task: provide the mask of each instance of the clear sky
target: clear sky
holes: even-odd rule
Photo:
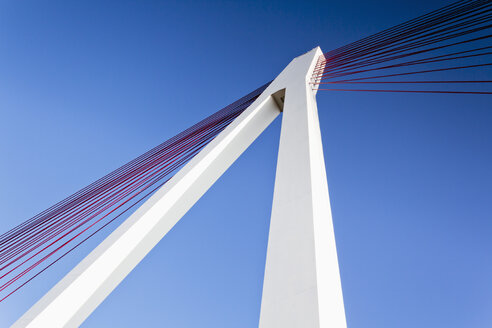
[[[350,0],[310,1],[28,1],[0,1],[0,175],[1,233],[21,222],[275,77],[292,58],[320,45],[325,52],[449,3],[441,0],[415,1]],[[492,170],[492,108],[489,96],[450,95],[352,94],[320,92],[318,102],[348,325],[352,328],[414,328],[418,327],[485,328],[492,327]],[[207,193],[111,295],[86,321],[84,327],[257,327],[280,124],[278,119]],[[11,324],[101,240],[102,234],[0,305],[0,328]]]

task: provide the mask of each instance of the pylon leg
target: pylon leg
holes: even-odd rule
[[[345,315],[330,205],[321,137],[315,95],[308,82],[312,75],[312,70],[322,52],[318,49],[297,58],[296,69],[292,70],[286,90],[275,184],[274,196],[270,227],[260,318],[260,328],[313,328],[317,327],[336,328],[346,327]]]

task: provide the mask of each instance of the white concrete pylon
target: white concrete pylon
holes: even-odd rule
[[[321,137],[315,95],[309,83],[318,58],[323,54],[319,48],[295,59],[284,72],[287,79],[275,184],[264,280],[260,319],[260,328],[309,328],[313,327],[332,328],[346,327],[344,307],[330,205]],[[287,70],[292,64],[292,71]]]
[[[81,324],[92,312],[150,251],[240,155],[279,114],[286,99],[280,149],[270,236],[260,324],[263,328],[278,327],[342,327],[339,319],[344,317],[340,286],[324,165],[314,94],[307,83],[322,50],[316,48],[292,61],[284,70],[248,108],[109,236],[14,324],[13,327],[75,327]],[[294,241],[299,243],[299,248],[291,261],[284,256],[294,248],[282,239],[291,238],[292,230],[282,224],[296,221],[293,215],[282,209],[289,201],[291,193],[295,189],[312,191],[300,198],[299,208],[293,212],[302,223],[294,228],[312,229],[312,233],[299,234]],[[300,162],[302,175],[288,182],[286,172],[290,172],[288,161],[292,155],[287,150],[289,140],[293,140],[292,148],[304,148]],[[300,257],[310,258],[305,269],[310,273],[299,277],[299,282],[295,279],[303,270],[297,267]],[[308,297],[296,297],[295,293],[304,286],[309,289]],[[292,128],[296,117],[300,119],[299,132]],[[284,245],[288,247],[283,253],[277,250]],[[278,271],[285,269],[294,270],[288,273]],[[289,307],[300,306],[301,312]],[[324,279],[326,273],[330,278]]]

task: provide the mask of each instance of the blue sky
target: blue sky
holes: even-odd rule
[[[0,230],[5,231],[275,77],[292,58],[320,45],[325,52],[449,3],[445,1],[334,1],[229,1],[0,1],[0,199],[2,207]],[[492,114],[489,96],[444,95],[350,94],[319,92],[318,102],[348,324],[350,328],[409,327],[484,328],[492,323],[492,264],[490,260],[492,224]],[[112,294],[86,321],[84,327],[257,327],[280,124],[278,119],[208,192]],[[104,237],[103,233],[0,306],[0,327],[9,326]]]

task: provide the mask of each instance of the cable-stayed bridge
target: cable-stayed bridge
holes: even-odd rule
[[[315,96],[318,91],[427,93],[448,94],[491,95],[490,80],[469,78],[463,71],[481,70],[490,66],[490,1],[461,1],[345,46],[323,54],[319,47],[294,59],[275,79],[137,158],[2,235],[0,241],[1,301],[21,290],[59,260],[111,223],[139,206],[138,210],[17,322],[17,326],[78,326],[135,266],[265,128],[282,112],[282,128],[260,321],[262,327],[341,327],[345,325],[342,295],[331,218]]]

